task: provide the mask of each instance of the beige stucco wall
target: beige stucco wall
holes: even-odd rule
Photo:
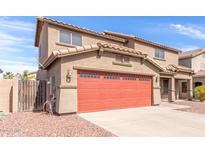
[[[61,27],[59,27],[52,25],[48,25],[48,55],[50,55],[54,50],[67,48],[72,46],[70,46],[65,44],[60,43],[59,40],[59,33],[60,31],[71,32],[79,33],[79,32],[74,32],[76,31],[66,29]],[[80,33],[82,35],[82,45],[97,44],[95,43],[101,42],[105,43],[105,42],[114,44],[123,45],[122,43],[117,42],[107,39],[106,39],[92,35],[84,33]]]
[[[182,72],[177,72],[174,76],[174,78],[179,79],[188,79],[188,80],[192,78],[192,75],[190,73]]]
[[[165,52],[165,58],[164,60],[160,60],[154,57],[156,47],[143,43],[139,42],[136,41],[134,47],[137,50],[139,50],[147,54],[157,62],[161,65],[164,66],[168,66],[169,64],[173,64],[178,65],[178,53],[173,51],[164,50]]]
[[[18,80],[16,79],[0,79],[0,111],[7,112],[7,113],[10,112],[17,112],[18,106]]]
[[[130,56],[130,61],[131,67],[116,65],[112,64],[115,60],[115,54],[108,52],[104,52],[103,56],[99,58],[97,58],[97,52],[91,52],[89,53],[81,54],[68,57],[65,57],[61,59],[61,76],[61,84],[59,89],[60,91],[60,98],[58,104],[59,104],[58,113],[78,112],[77,111],[77,70],[72,68],[74,67],[72,66],[85,67],[95,69],[101,69],[113,71],[119,71],[133,73],[146,74],[150,74],[154,75],[153,78],[153,102],[156,104],[160,103],[160,92],[159,79],[157,79],[159,69],[154,66],[148,62],[145,61],[142,65],[139,58],[131,57]],[[72,78],[70,83],[66,82],[66,77],[68,70],[73,73],[72,74]]]
[[[49,66],[47,73],[47,81],[50,81],[50,85],[47,86],[47,96],[48,98],[46,99],[50,100],[51,94],[52,94],[54,93],[54,94],[56,98],[57,105],[56,106],[56,112],[60,111],[59,110],[59,104],[61,96],[59,87],[61,82],[61,59],[59,59],[57,60]],[[51,88],[51,78],[54,77],[55,79],[55,84],[54,82],[55,86],[54,84],[55,88],[55,92],[52,92],[54,91]]]
[[[180,64],[187,67],[191,68],[196,72],[197,72],[201,70],[205,70],[205,54],[201,54],[197,56],[192,58],[181,59],[179,60],[179,64]]]
[[[48,51],[47,53],[48,49],[48,25],[46,24],[44,24],[42,28],[41,34],[39,40],[39,62],[42,63],[43,63],[43,62],[48,56]],[[40,54],[41,51],[41,56]]]
[[[205,77],[193,77],[193,83],[196,82],[202,82],[203,85],[205,85]]]
[[[192,69],[196,72],[198,72],[200,70],[205,70],[205,54],[201,54],[197,56],[192,58]]]

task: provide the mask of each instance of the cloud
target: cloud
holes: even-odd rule
[[[16,18],[12,19],[9,17],[0,17],[0,67],[4,72],[9,71],[10,71],[14,73],[21,73],[25,70],[32,71],[34,71],[38,69],[37,61],[33,58],[37,55],[37,50],[34,46],[34,35],[35,25],[31,22],[27,22],[19,20],[21,18],[15,17]]]
[[[22,48],[32,48],[33,40],[29,39],[31,38],[22,37],[18,37],[20,36],[10,34],[9,32],[0,30],[0,52],[18,52],[22,51]]]
[[[34,63],[22,61],[14,60],[0,60],[0,68],[5,72],[10,71],[14,73],[21,73],[25,70],[32,71],[34,71],[38,69],[37,67],[38,66],[34,64]]]
[[[33,23],[27,22],[16,20],[8,20],[8,18],[2,17],[0,19],[0,26],[1,30],[3,28],[10,28],[19,30],[28,31],[34,31],[35,29],[35,25]]]
[[[185,45],[187,46],[183,46],[179,48],[180,50],[184,51],[188,51],[200,48],[199,46]]]
[[[203,29],[196,26],[187,26],[179,24],[170,24],[170,27],[174,29],[177,33],[187,36],[191,37],[196,39],[205,40],[205,31],[201,30]]]

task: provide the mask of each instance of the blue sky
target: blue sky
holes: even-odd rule
[[[135,35],[156,42],[179,49],[185,51],[197,48],[205,47],[205,17],[133,17],[75,17],[71,16],[63,17],[58,17],[49,17],[51,18],[66,22],[93,30],[101,32],[105,30],[118,32],[122,33]],[[5,71],[11,71],[15,73],[24,71],[25,70],[33,71],[37,69],[37,65],[38,49],[34,47],[35,26],[36,22],[36,17],[17,17],[0,17],[0,67]]]

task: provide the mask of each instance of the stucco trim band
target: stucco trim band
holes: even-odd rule
[[[119,70],[112,70],[108,69],[96,68],[89,67],[79,66],[73,66],[73,69],[78,70],[84,70],[97,71],[106,72],[119,73],[132,74],[136,74],[150,76],[155,76],[155,74],[144,73],[138,72],[123,71]]]

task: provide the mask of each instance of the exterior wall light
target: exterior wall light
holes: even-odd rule
[[[159,79],[159,77],[160,76],[156,75],[155,82],[157,83]]]
[[[66,76],[66,82],[69,83],[71,81],[72,73],[70,70],[68,70]]]

